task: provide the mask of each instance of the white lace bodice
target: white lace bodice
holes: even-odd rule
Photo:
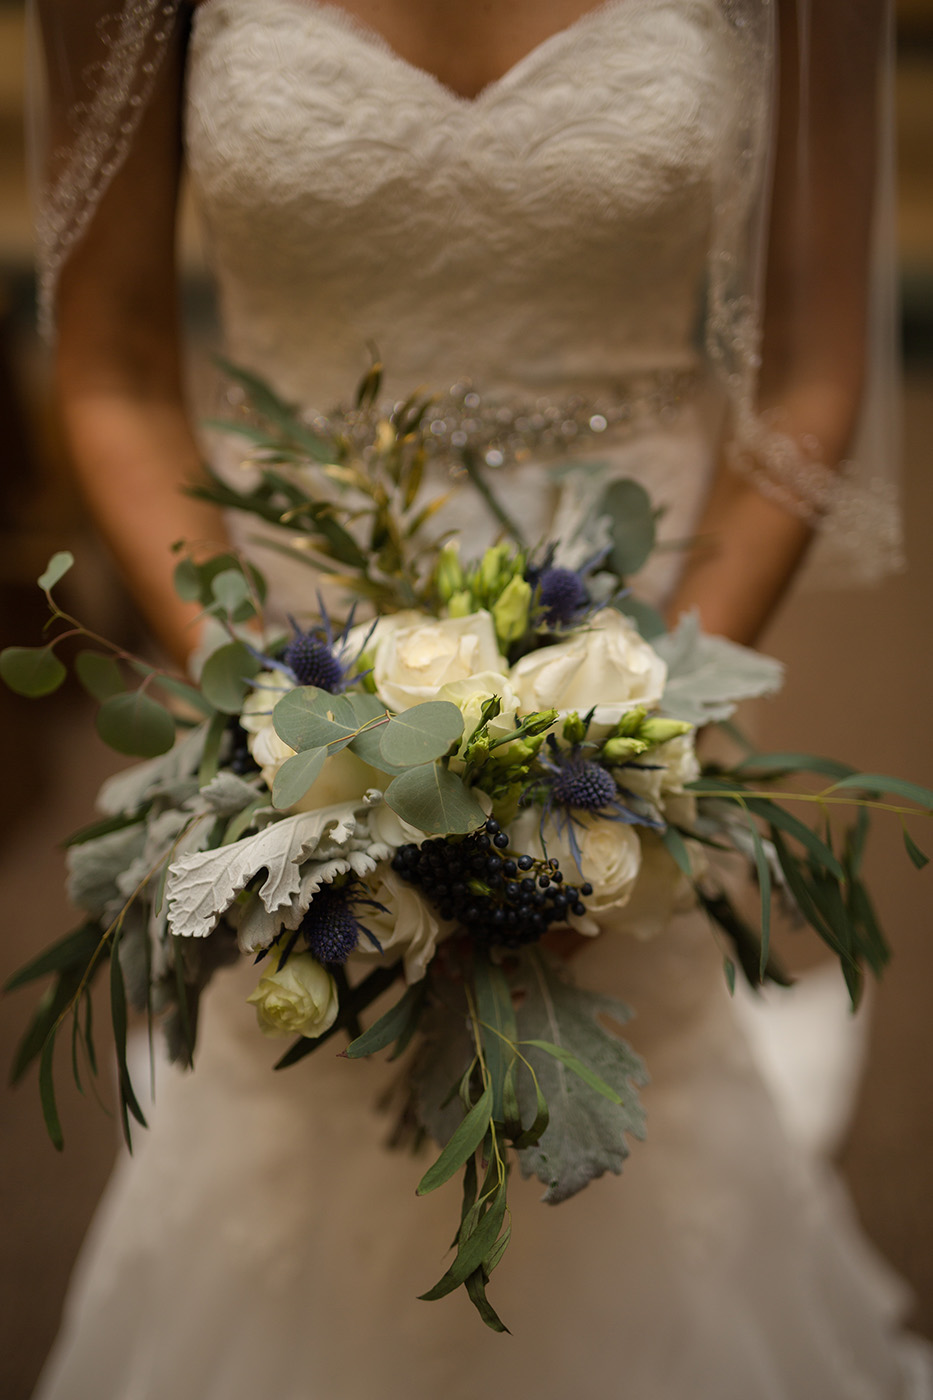
[[[443,385],[464,376],[499,389],[606,388],[630,373],[691,365],[711,220],[711,171],[730,105],[721,99],[730,37],[716,0],[610,0],[540,45],[472,100],[460,97],[336,7],[305,0],[205,0],[196,12],[188,82],[187,143],[194,188],[209,231],[231,355],[256,367],[301,401],[326,408],[346,396],[367,364],[367,342],[375,342],[398,389]]]

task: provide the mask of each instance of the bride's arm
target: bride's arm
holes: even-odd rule
[[[767,269],[761,398],[761,409],[780,408],[780,430],[798,441],[817,440],[827,466],[840,463],[848,451],[858,411],[864,373],[877,111],[879,54],[884,48],[885,0],[812,0],[818,16],[809,61],[811,80],[807,118],[802,134],[798,128],[797,80],[799,71],[794,5],[781,4],[780,48],[781,94]],[[747,643],[754,640],[770,616],[807,549],[812,532],[801,518],[760,494],[752,483],[722,464],[697,531],[698,542],[670,608],[670,619],[696,607],[707,629]],[[798,166],[801,149],[806,151],[810,172],[804,181]],[[801,196],[809,200],[808,223],[801,225]],[[841,52],[838,38],[845,29],[849,41]]]
[[[179,539],[221,545],[225,535],[219,513],[185,496],[179,487],[198,473],[199,453],[186,410],[179,342],[175,249],[175,221],[181,154],[180,120],[183,50],[181,41],[165,59],[155,92],[126,161],[106,193],[90,227],[63,269],[56,309],[58,322],[56,373],[58,397],[73,465],[93,516],[157,637],[182,662],[197,641],[196,608],[182,603],[172,589],[170,544]]]

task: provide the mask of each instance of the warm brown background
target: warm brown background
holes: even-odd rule
[[[826,752],[876,771],[898,772],[933,785],[933,656],[933,476],[928,468],[933,427],[933,232],[933,0],[901,0],[898,103],[901,175],[900,238],[905,307],[905,497],[909,572],[874,591],[857,594],[794,592],[764,643],[788,664],[789,681],[780,699],[760,708],[755,720],[764,745]],[[22,20],[20,4],[0,0],[0,548],[0,641],[32,643],[43,616],[33,581],[52,551],[67,542],[81,555],[81,610],[130,638],[137,624],[85,526],[64,473],[54,423],[48,411],[46,373],[31,332],[28,213],[21,160]],[[841,1163],[867,1230],[916,1290],[915,1325],[933,1337],[933,1064],[930,1005],[933,1000],[933,867],[921,877],[906,863],[894,826],[878,832],[870,867],[880,909],[895,944],[896,959],[875,1000],[872,1057],[857,1116]],[[60,1074],[67,1154],[59,1158],[45,1139],[34,1083],[2,1098],[3,1148],[0,1161],[0,1393],[9,1400],[25,1400],[56,1326],[68,1271],[115,1152],[116,1128],[97,1106],[68,1089],[64,1054]],[[39,704],[20,703],[0,689],[0,739],[4,756],[0,809],[0,905],[3,933],[0,977],[70,925],[57,842],[88,818],[97,786],[118,760],[97,741],[79,696],[71,692]],[[4,1073],[28,1012],[28,993],[0,1004],[0,1075]]]

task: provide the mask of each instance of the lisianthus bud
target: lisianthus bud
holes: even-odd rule
[[[650,746],[643,740],[631,738],[611,738],[602,746],[601,755],[603,762],[612,765],[617,765],[626,763],[636,756],[644,752]]]
[[[640,737],[648,746],[652,746],[664,743],[676,737],[690,732],[693,726],[686,722],[673,719],[657,717],[650,717],[644,721],[638,732]]]
[[[556,708],[531,712],[523,718],[522,723],[525,734],[531,736],[542,735],[553,726],[560,714]]]
[[[574,711],[564,719],[562,731],[564,739],[570,744],[579,744],[585,739],[587,727],[578,712]]]
[[[633,737],[639,735],[642,726],[647,716],[647,710],[642,706],[637,706],[622,716],[615,728],[615,735],[619,737]]]
[[[336,1019],[338,1008],[338,995],[334,978],[308,953],[294,954],[280,970],[276,970],[276,952],[270,954],[270,966],[246,1001],[256,1006],[259,1027],[263,1034],[275,1037],[299,1035],[314,1039],[324,1033]]]
[[[504,544],[487,548],[480,562],[477,577],[478,586],[488,595],[492,595],[500,589],[507,578],[511,577],[511,570],[507,570],[509,552],[509,546]]]
[[[457,541],[450,541],[440,550],[436,568],[436,584],[439,595],[444,603],[449,603],[454,594],[463,591],[465,580],[459,557],[459,550]]]
[[[451,618],[461,618],[470,615],[474,609],[472,595],[469,590],[461,590],[450,597],[447,606],[447,615]]]
[[[514,576],[506,586],[493,606],[492,611],[497,636],[503,645],[518,640],[525,634],[528,627],[532,590],[529,584],[521,577]]]

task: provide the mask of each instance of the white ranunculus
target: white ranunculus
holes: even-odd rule
[[[374,682],[379,697],[392,710],[401,711],[419,703],[437,698],[439,690],[448,684],[468,679],[483,671],[505,676],[508,664],[499,652],[493,621],[488,612],[480,611],[461,618],[437,619],[424,615],[417,622],[395,626],[379,639],[375,649]]]
[[[273,1037],[288,1037],[298,1034],[310,1038],[316,1038],[325,1032],[335,1021],[338,1009],[338,994],[334,979],[308,952],[291,956],[281,970],[276,971],[276,956],[274,952],[269,957],[269,968],[246,1001],[256,1006],[259,1027],[263,1034]]]
[[[693,731],[662,743],[616,773],[621,786],[665,810],[668,804],[666,799],[684,793],[685,785],[699,777],[700,767],[695,750],[695,735]]]
[[[592,735],[606,734],[628,710],[639,704],[649,708],[659,703],[666,679],[667,665],[641,637],[633,624],[614,608],[606,608],[596,613],[587,624],[563,642],[543,647],[521,658],[511,670],[511,682],[519,697],[520,714],[553,707],[564,713],[576,710],[582,715],[595,706]]]
[[[574,815],[574,833],[580,856],[579,868],[571,847],[566,826],[562,823],[560,833],[550,819],[545,823],[543,837],[548,857],[557,857],[566,884],[591,883],[594,892],[584,899],[588,913],[583,917],[571,916],[569,921],[580,933],[595,934],[600,931],[602,916],[627,903],[638,877],[641,863],[641,842],[636,828],[625,823],[580,812]],[[541,852],[540,811],[531,808],[510,825],[512,847],[536,856]]]
[[[393,962],[402,955],[406,981],[410,984],[423,979],[438,942],[452,927],[441,922],[430,906],[415,889],[385,864],[367,883],[374,899],[385,907],[385,911],[360,905],[358,916],[363,927],[370,930],[381,946],[387,962]],[[380,958],[379,952],[362,932],[354,956],[363,955],[369,959]]]
[[[277,671],[261,673],[244,703],[240,723],[248,733],[247,745],[254,760],[261,769],[263,779],[271,791],[278,769],[297,752],[279,737],[273,722],[273,709],[281,696],[295,687],[288,677]],[[288,810],[292,812],[310,811],[362,798],[367,790],[382,786],[386,778],[345,748],[329,756],[316,780],[301,799]]]

